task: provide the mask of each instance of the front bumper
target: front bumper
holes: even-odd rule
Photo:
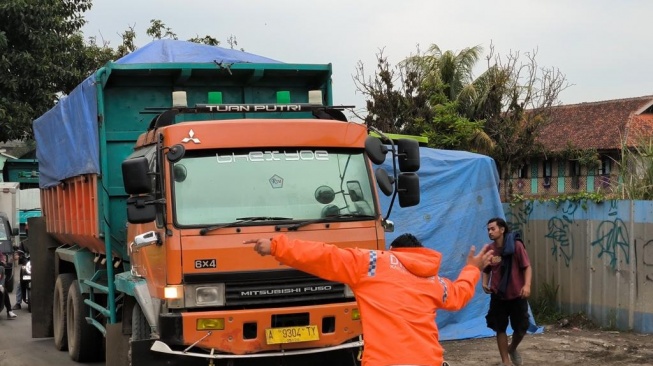
[[[357,308],[356,302],[346,302],[348,303],[267,309],[193,312],[160,314],[159,327],[160,341],[154,345],[153,350],[166,353],[179,351],[185,354],[198,351],[206,358],[208,353],[213,353],[218,358],[229,358],[225,355],[241,355],[249,357],[259,353],[289,355],[288,351],[323,349],[331,348],[335,350],[342,345],[362,335],[361,321],[352,316]],[[282,326],[291,326],[294,325],[314,325],[318,327],[319,340],[295,343],[267,344],[265,329]],[[213,319],[224,318],[224,330],[197,330],[198,319]],[[302,313],[308,324],[294,324],[280,325],[273,320],[297,315]],[[352,344],[341,348],[360,347],[360,344]]]
[[[360,365],[360,350],[356,348],[330,349],[316,349],[314,353],[307,353],[297,354],[293,351],[289,352],[272,354],[267,353],[252,355],[232,355],[210,354],[195,352],[184,352],[174,351],[170,353],[166,352],[169,347],[161,342],[153,340],[131,341],[132,364],[142,366],[202,366],[227,364],[234,366],[307,366]],[[221,362],[216,359],[227,359]]]
[[[241,359],[264,358],[288,356],[296,356],[313,354],[331,352],[345,349],[362,347],[364,343],[362,339],[356,341],[348,342],[340,345],[328,347],[297,350],[282,350],[274,352],[267,352],[263,353],[239,355],[227,354],[217,354],[213,351],[208,354],[186,351],[177,351],[173,350],[166,344],[160,341],[156,341],[152,344],[151,351],[165,353],[170,355],[194,357],[206,359]]]

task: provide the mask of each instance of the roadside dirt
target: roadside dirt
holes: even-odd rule
[[[622,366],[639,365],[653,365],[653,335],[614,331],[598,329],[581,318],[579,319],[564,319],[557,324],[545,325],[544,334],[527,335],[519,348],[523,358],[523,365],[618,365]],[[495,338],[478,339],[442,342],[445,352],[445,359],[453,366],[499,365],[501,361],[496,344]]]

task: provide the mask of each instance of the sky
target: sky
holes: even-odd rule
[[[334,104],[364,107],[364,99],[353,80],[359,61],[370,75],[376,67],[376,55],[381,49],[392,65],[415,53],[418,47],[423,50],[436,43],[443,50],[459,51],[467,47],[482,46],[486,57],[492,44],[497,54],[536,52],[536,61],[540,67],[556,68],[565,75],[570,86],[558,96],[563,104],[568,104],[653,95],[653,72],[646,67],[653,66],[652,34],[650,16],[653,12],[653,1],[647,0],[449,0],[411,0],[393,1],[381,0],[277,1],[253,0],[224,1],[220,0],[95,0],[92,9],[84,13],[87,23],[82,30],[87,37],[95,36],[115,47],[121,42],[119,34],[131,26],[137,31],[136,46],[143,46],[152,40],[145,34],[152,18],[160,20],[183,40],[198,36],[210,35],[222,41],[222,46],[228,47],[226,41],[233,34],[244,51],[289,63],[333,64]],[[486,62],[483,57],[474,70],[477,75],[485,70]]]

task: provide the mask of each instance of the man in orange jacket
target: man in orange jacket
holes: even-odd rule
[[[435,317],[438,309],[459,310],[465,306],[473,296],[482,269],[488,265],[492,256],[485,245],[477,256],[472,245],[465,265],[456,281],[437,276],[442,256],[438,251],[426,248],[411,234],[403,234],[393,241],[389,251],[382,250],[344,249],[324,243],[289,239],[286,235],[282,234],[270,239],[251,239],[243,243],[254,243],[254,250],[263,256],[271,255],[284,264],[328,280],[345,283],[354,291],[360,310],[365,344],[362,361],[364,366],[415,365],[441,366],[443,362],[443,349],[440,343]]]

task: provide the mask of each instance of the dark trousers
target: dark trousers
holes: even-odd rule
[[[3,300],[5,308],[7,312],[7,315],[11,310],[11,304],[9,295],[7,290],[5,289],[4,288],[3,295]]]

